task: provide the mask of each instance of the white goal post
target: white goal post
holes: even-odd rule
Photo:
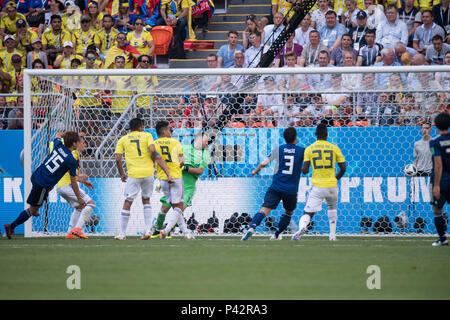
[[[168,120],[174,128],[173,135],[185,145],[190,145],[195,134],[201,131],[214,134],[209,149],[213,160],[197,182],[192,204],[183,214],[193,232],[201,234],[236,235],[241,233],[251,217],[260,209],[265,192],[271,183],[274,164],[264,169],[258,177],[252,177],[250,173],[275,147],[283,143],[283,127],[295,126],[299,137],[298,144],[306,147],[315,141],[314,128],[318,121],[327,120],[329,124],[329,141],[338,145],[345,156],[348,170],[339,183],[337,235],[380,234],[411,235],[435,233],[428,191],[429,177],[405,177],[403,170],[406,165],[413,162],[413,144],[422,137],[418,126],[450,106],[450,66],[376,67],[212,69],[162,69],[24,70],[24,205],[31,188],[30,176],[47,155],[49,145],[57,131],[75,130],[85,132],[87,147],[81,158],[80,172],[88,174],[96,188],[88,192],[97,205],[92,218],[85,226],[87,235],[114,235],[118,229],[124,190],[114,163],[114,147],[118,139],[127,133],[127,122],[137,115],[145,120],[146,128],[157,139],[154,128],[157,121]],[[40,216],[25,222],[25,236],[65,235],[72,208],[56,193],[56,186],[40,211]],[[296,231],[311,181],[310,174],[301,178],[297,206],[288,233]],[[139,235],[143,229],[142,203],[138,197],[133,204],[128,231],[129,235]],[[323,211],[314,216],[308,233],[318,235],[328,234],[328,220],[324,204]],[[283,211],[281,202],[257,231],[263,234],[270,233],[276,226]],[[153,215],[157,215],[162,194],[154,190],[151,200]]]

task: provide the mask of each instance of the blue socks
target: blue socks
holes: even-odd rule
[[[23,224],[25,222],[31,217],[31,213],[27,210],[22,211],[15,221],[12,223],[11,224],[11,228],[14,229],[19,225]]]
[[[278,224],[278,229],[275,233],[276,238],[277,237],[283,232],[286,230],[291,220],[291,216],[286,214],[284,214],[280,217],[279,226]]]
[[[250,223],[249,227],[255,229],[261,222],[265,217],[265,214],[261,212],[258,212],[252,219],[251,223]]]
[[[441,241],[445,241],[446,239],[445,232],[447,228],[445,221],[442,215],[440,216],[435,216],[434,221],[437,232]]]

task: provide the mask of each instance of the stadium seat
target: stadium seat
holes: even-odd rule
[[[155,47],[154,54],[157,55],[163,55],[167,54],[170,42],[172,38],[173,34],[173,28],[169,26],[154,26],[150,32],[153,38],[154,43]]]
[[[235,122],[232,122],[231,125],[232,128],[244,128],[246,127],[244,123],[239,121]]]
[[[262,128],[263,126],[262,122],[256,122],[250,127],[255,128]]]
[[[347,127],[354,127],[352,126],[361,127],[367,127],[368,125],[368,121],[355,121],[355,123],[352,122],[352,121],[347,124]]]

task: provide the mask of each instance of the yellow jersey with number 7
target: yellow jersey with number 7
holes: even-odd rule
[[[183,155],[183,152],[181,144],[178,140],[171,138],[167,137],[163,137],[155,140],[155,148],[157,153],[162,157],[165,162],[167,166],[171,176],[173,179],[182,178],[182,171],[180,165],[179,159],[179,155]],[[157,164],[157,178],[160,180],[167,180],[167,176],[163,170]]]
[[[150,133],[141,131],[133,131],[119,139],[115,151],[116,154],[120,154],[125,153],[125,157],[127,172],[127,176],[134,178],[145,178],[153,175],[155,170],[154,162],[151,158],[149,147],[154,143],[153,137]]]
[[[324,140],[319,140],[306,148],[304,156],[304,162],[309,161],[312,168],[312,185],[321,188],[333,188],[337,186],[337,182],[335,168],[335,162],[342,163],[346,161],[340,149],[336,146]]]

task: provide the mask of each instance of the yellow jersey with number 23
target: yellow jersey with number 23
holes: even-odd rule
[[[336,146],[324,140],[319,140],[306,148],[304,156],[304,162],[308,161],[311,163],[312,171],[312,185],[321,188],[333,188],[337,186],[337,182],[335,168],[335,162],[342,163],[346,161],[340,149]]]

